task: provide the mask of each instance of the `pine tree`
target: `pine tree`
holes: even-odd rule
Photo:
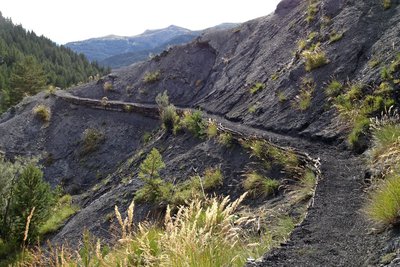
[[[11,98],[11,104],[13,105],[17,103],[26,95],[33,95],[41,91],[46,86],[47,80],[45,74],[42,67],[33,56],[27,56],[21,61],[16,64],[11,74],[11,79],[10,77],[12,91]]]
[[[49,184],[43,180],[43,174],[41,170],[33,164],[29,164],[23,171],[16,183],[13,194],[11,208],[11,221],[12,237],[17,243],[21,243],[24,237],[24,233],[27,219],[33,208],[35,208],[32,218],[30,222],[28,237],[27,241],[30,242],[35,241],[35,239],[38,235],[38,231],[41,225],[48,217],[50,208],[54,201],[54,197]]]
[[[172,191],[172,184],[164,181],[160,177],[160,171],[165,168],[165,164],[162,159],[161,155],[157,149],[153,148],[149,155],[145,159],[140,166],[139,177],[145,183],[143,187],[136,193],[135,200],[139,201],[143,201],[156,203],[160,204],[164,202],[164,204],[170,200]]]
[[[155,148],[153,148],[150,153],[142,163],[140,166],[140,169],[139,176],[142,180],[146,182],[150,182],[155,179],[160,178],[160,177],[159,173],[161,169],[165,168],[165,164],[162,159],[162,157],[158,150]]]

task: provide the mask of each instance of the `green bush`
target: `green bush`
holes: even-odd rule
[[[312,96],[316,86],[314,82],[311,78],[303,78],[301,81],[300,91],[296,98],[294,102],[294,107],[302,111],[306,110],[311,106]]]
[[[265,141],[259,140],[251,140],[245,146],[250,150],[252,155],[258,158],[268,164],[272,162],[280,165],[287,170],[290,171],[296,168],[299,163],[297,155],[293,151],[289,150],[283,150],[270,144]]]
[[[389,70],[385,65],[384,68],[383,66],[380,72],[381,79],[384,81],[387,81],[393,78]]]
[[[169,132],[171,132],[176,133],[179,129],[179,119],[180,119],[177,113],[176,108],[175,106],[169,103],[169,97],[167,91],[162,92],[157,95],[155,100],[158,106],[160,114],[160,117],[164,128]]]
[[[206,124],[203,119],[201,111],[197,110],[193,112],[189,111],[184,112],[184,115],[182,119],[182,124],[186,129],[197,137],[201,138],[205,136],[206,130]]]
[[[313,195],[315,190],[316,182],[316,177],[314,172],[310,170],[306,170],[300,180],[300,201],[310,199]]]
[[[360,147],[360,143],[361,137],[365,136],[369,128],[370,123],[370,119],[362,116],[355,120],[355,121],[352,129],[348,137],[348,142],[352,148],[358,150],[358,148],[362,148]]]
[[[374,68],[375,68],[380,65],[381,61],[377,58],[373,57],[375,58],[373,58],[368,62],[368,66],[373,69]]]
[[[108,81],[104,83],[103,88],[105,92],[112,91],[114,89],[113,84],[111,81]]]
[[[378,125],[374,124],[372,128],[372,146],[369,152],[370,159],[370,163],[372,168],[380,170],[383,174],[397,172],[398,174],[398,162],[400,162],[400,124],[396,121],[388,121],[390,122],[382,121],[385,122]]]
[[[152,134],[148,132],[145,132],[142,137],[143,142],[146,144],[151,140],[152,136]]]
[[[252,172],[245,175],[246,178],[243,182],[243,188],[250,193],[248,194],[254,198],[261,197],[266,197],[271,195],[275,193],[278,189],[280,184],[279,181],[268,178],[261,175],[255,172]]]
[[[170,104],[169,99],[168,92],[166,91],[162,92],[164,93],[160,93],[157,95],[155,100],[160,110],[161,109],[165,108]]]
[[[255,105],[253,105],[248,108],[248,112],[251,114],[255,113],[257,110],[257,106]]]
[[[287,100],[287,96],[282,92],[279,92],[277,96],[280,103],[282,103],[286,101]]]

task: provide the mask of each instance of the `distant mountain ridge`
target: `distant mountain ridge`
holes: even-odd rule
[[[125,36],[110,35],[97,38],[93,38],[86,40],[67,43],[66,46],[76,52],[85,54],[89,60],[98,62],[102,65],[117,68],[130,65],[136,62],[144,60],[150,56],[148,55],[159,53],[169,46],[183,44],[191,41],[205,32],[232,28],[238,25],[237,23],[224,23],[214,27],[199,31],[192,31],[188,29],[173,25],[167,27],[162,29],[146,30],[141,34],[129,37]]]

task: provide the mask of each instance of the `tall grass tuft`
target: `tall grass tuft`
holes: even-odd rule
[[[279,181],[271,179],[267,177],[265,177],[255,172],[252,172],[245,175],[246,178],[243,182],[243,188],[254,198],[262,197],[266,197],[271,195],[275,193],[278,189],[280,184]]]
[[[370,219],[375,222],[379,224],[387,226],[388,225],[398,224],[400,221],[400,175],[396,174],[388,177],[378,185],[377,189],[370,194],[370,198],[365,207],[365,212]]]
[[[233,202],[229,197],[222,198],[210,198],[203,200],[193,200],[185,206],[181,206],[176,213],[172,213],[171,208],[167,208],[163,224],[159,226],[145,222],[133,226],[133,203],[129,206],[126,219],[116,206],[115,212],[121,231],[121,237],[117,245],[111,250],[102,248],[101,243],[85,236],[82,249],[78,252],[63,248],[53,250],[47,254],[40,251],[32,251],[29,264],[33,266],[173,266],[181,267],[192,266],[212,267],[217,266],[244,266],[247,257],[258,257],[273,245],[271,234],[257,234],[256,223],[248,217],[239,215],[238,209],[246,196],[246,193]]]
[[[372,129],[372,146],[369,152],[370,165],[375,170],[380,172],[383,177],[385,174],[394,172],[398,166],[400,161],[400,132],[399,115],[396,113],[389,115],[385,115],[382,119],[378,119],[374,120],[371,127]]]
[[[49,107],[43,104],[39,104],[35,106],[32,111],[33,113],[36,117],[44,122],[49,122],[51,118],[51,111]]]

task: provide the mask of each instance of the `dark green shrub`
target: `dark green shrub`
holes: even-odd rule
[[[167,91],[164,91],[164,92],[157,95],[155,100],[158,106],[160,114],[160,116],[163,126],[168,132],[172,132],[176,133],[178,131],[179,125],[179,117],[176,110],[175,106],[169,103],[169,97]]]

